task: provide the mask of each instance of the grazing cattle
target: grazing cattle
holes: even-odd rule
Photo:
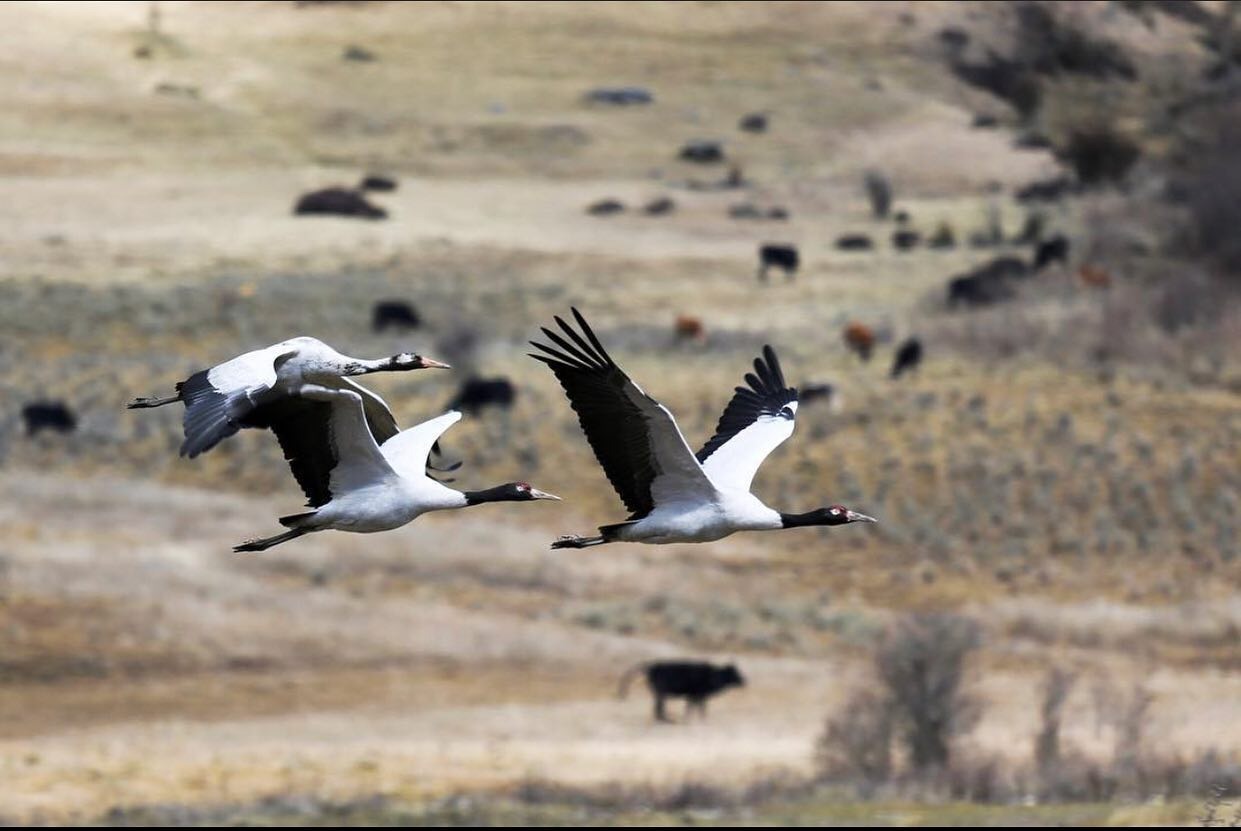
[[[907,372],[912,372],[918,368],[923,358],[923,348],[920,340],[914,336],[903,342],[897,350],[890,375],[894,379]]]
[[[720,142],[712,140],[696,140],[687,143],[681,147],[678,156],[682,160],[696,163],[707,164],[722,163],[725,157],[723,148]]]
[[[876,341],[875,332],[869,327],[856,321],[848,323],[843,332],[843,339],[848,349],[853,352],[863,361],[869,361]]]
[[[357,45],[348,45],[342,53],[342,59],[346,61],[355,62],[373,62],[377,60],[376,54],[370,50]]]
[[[766,282],[768,269],[774,266],[783,269],[788,280],[794,279],[800,265],[800,257],[797,248],[790,244],[773,244],[769,243],[759,246],[759,260],[758,279]]]
[[[907,229],[896,230],[892,235],[892,243],[895,248],[901,251],[906,251],[917,247],[921,240],[921,236],[919,232]]]
[[[824,400],[830,403],[834,395],[834,385],[827,383],[807,383],[799,386],[798,391],[798,400],[801,406],[807,405],[817,400]]]
[[[330,215],[363,218],[375,220],[387,218],[386,210],[369,202],[361,192],[345,188],[333,187],[307,193],[298,199],[294,209],[294,215]]]
[[[986,263],[967,274],[955,277],[949,281],[947,301],[950,308],[954,308],[960,304],[975,306],[987,305],[1009,299],[1016,293],[1012,283],[1029,276],[1029,267],[1017,257],[998,257]]]
[[[374,305],[372,312],[372,329],[376,332],[382,332],[390,327],[401,331],[418,328],[421,324],[420,316],[412,305],[404,301],[380,301]]]
[[[486,379],[474,376],[468,379],[463,383],[455,397],[448,405],[447,409],[458,409],[473,415],[490,406],[496,406],[506,409],[512,406],[515,398],[515,388],[510,381],[502,377]]]
[[[928,239],[927,246],[933,249],[950,249],[955,248],[956,244],[955,232],[950,224],[943,222],[938,227],[933,235]]]
[[[836,249],[847,251],[872,251],[874,246],[872,240],[869,236],[862,234],[852,234],[840,236],[836,239],[835,243]]]
[[[761,113],[752,113],[744,116],[739,123],[739,128],[743,131],[754,133],[762,133],[766,131],[768,127],[768,115]]]
[[[676,206],[675,202],[671,198],[664,196],[655,199],[645,205],[643,209],[644,213],[652,216],[665,215],[674,211]]]
[[[395,191],[398,186],[397,180],[393,177],[376,174],[369,174],[364,177],[359,184],[359,189],[363,191],[384,192],[388,192]]]
[[[1070,245],[1068,238],[1061,234],[1043,241],[1036,247],[1034,259],[1034,270],[1039,271],[1054,262],[1059,262],[1067,268]]]
[[[1112,277],[1110,272],[1099,266],[1085,264],[1080,267],[1078,271],[1078,278],[1083,285],[1093,288],[1101,289],[1105,289],[1110,287],[1112,283]]]
[[[59,401],[38,401],[25,404],[20,412],[24,423],[27,436],[33,436],[44,430],[50,430],[62,433],[72,433],[77,427],[77,417],[67,405]]]
[[[584,97],[588,103],[616,106],[623,106],[644,105],[652,103],[654,99],[653,94],[645,88],[633,86],[624,86],[620,87],[605,87],[593,89],[587,92]]]
[[[660,722],[671,722],[665,711],[665,701],[670,698],[686,698],[685,718],[695,711],[705,719],[707,699],[729,688],[744,686],[745,680],[735,665],[717,666],[706,662],[692,661],[653,661],[639,664],[626,672],[621,678],[618,685],[618,696],[622,698],[626,695],[630,682],[640,673],[644,674],[649,688],[654,698],[654,718]]]
[[[675,320],[674,329],[677,340],[692,340],[702,342],[705,338],[705,328],[700,318],[686,315],[678,315]]]
[[[589,215],[596,216],[607,216],[619,213],[624,212],[625,208],[624,204],[616,199],[608,198],[596,202],[587,207],[586,211]]]

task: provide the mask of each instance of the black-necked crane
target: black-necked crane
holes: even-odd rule
[[[164,398],[137,398],[128,405],[129,409],[157,407],[178,402],[185,403],[184,426],[185,438],[180,451],[182,456],[195,457],[245,427],[268,427],[268,408],[309,385],[353,391],[362,398],[368,423],[377,440],[382,443],[398,433],[396,420],[382,398],[345,377],[384,371],[404,371],[427,368],[449,368],[446,364],[413,353],[403,353],[388,358],[371,360],[349,357],[312,337],[298,337],[261,349],[252,351],[210,368],[197,372],[175,386],[176,395]]]
[[[582,548],[611,542],[674,543],[715,541],[738,531],[838,525],[875,519],[837,504],[800,514],[781,513],[768,507],[749,492],[752,479],[767,455],[792,434],[797,407],[797,390],[786,386],[775,351],[768,345],[745,378],[749,387],[737,387],[711,438],[696,454],[692,452],[670,411],[646,393],[615,364],[576,307],[572,309],[581,333],[556,316],[562,335],[544,327],[542,331],[555,347],[532,342],[543,353],[529,356],[548,364],[562,385],[601,467],[631,515],[623,522],[600,526],[598,536],[565,536],[554,541],[552,548]]]
[[[276,536],[248,541],[233,548],[239,552],[260,551],[315,531],[335,530],[368,534],[398,528],[429,512],[506,501],[560,500],[557,496],[540,491],[525,482],[512,482],[485,490],[461,492],[448,487],[426,475],[429,452],[439,437],[462,417],[454,410],[400,432],[379,444],[367,423],[364,397],[352,390],[305,384],[297,396],[288,397],[270,407],[267,414],[270,427],[277,436],[294,475],[314,510],[280,518],[279,522],[290,530]]]

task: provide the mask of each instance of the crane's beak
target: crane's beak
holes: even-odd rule
[[[529,493],[532,499],[537,499],[562,501],[561,497],[532,488],[531,488]]]
[[[848,522],[854,522],[859,521],[875,523],[879,521],[872,517],[850,510],[846,511],[846,518]]]
[[[421,368],[437,368],[450,369],[451,365],[426,357],[421,357]]]

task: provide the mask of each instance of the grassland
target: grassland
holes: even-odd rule
[[[0,5],[0,170],[9,196],[0,209],[0,818],[17,821],[578,822],[1129,823],[1190,821],[1196,802],[1028,807],[868,801],[823,789],[748,803],[728,796],[766,778],[806,781],[822,720],[866,679],[870,648],[888,621],[910,610],[954,610],[978,619],[985,637],[969,678],[987,710],[964,750],[1019,765],[1028,761],[1045,668],[1065,665],[1085,678],[1065,709],[1064,741],[1095,759],[1111,754],[1118,732],[1106,709],[1135,683],[1152,692],[1146,747],[1191,759],[1213,747],[1234,761],[1240,742],[1241,365],[1238,345],[1169,338],[1156,360],[1100,368],[1088,358],[1110,300],[1055,274],[1015,309],[952,315],[939,305],[944,279],[979,260],[976,251],[844,254],[831,245],[840,232],[889,233],[867,213],[860,171],[881,166],[919,226],[981,227],[992,204],[1015,231],[1022,212],[1000,192],[1055,171],[1049,154],[1014,149],[1006,132],[970,130],[972,112],[989,104],[950,80],[935,49],[937,29],[990,14],[969,4],[413,4],[163,3],[157,32],[140,2]],[[177,458],[179,413],[123,411],[129,397],[160,392],[202,365],[303,332],[362,356],[416,348],[467,371],[511,377],[520,390],[513,410],[465,420],[448,435],[466,487],[521,478],[570,498],[561,506],[494,506],[372,537],[324,534],[247,559],[228,550],[302,503],[269,436],[244,434],[192,463]],[[757,478],[755,492],[789,511],[840,501],[882,518],[877,528],[739,536],[712,546],[548,551],[549,539],[621,516],[551,375],[524,356],[526,339],[572,304],[584,308],[621,364],[674,411],[690,440],[707,437],[727,394],[763,342],[776,344],[793,383],[831,381],[842,394],[836,404],[803,407],[797,433]],[[736,659],[751,683],[713,703],[710,721],[669,728],[651,725],[644,698],[613,699],[620,670],[662,654]],[[399,176],[386,223],[292,217],[289,208],[302,189],[353,180],[370,169]],[[851,318],[928,341],[929,360],[907,383],[886,378],[890,340],[870,365],[846,353],[838,332]],[[420,373],[374,380],[405,425],[439,412],[462,375]],[[716,174],[674,160],[680,142],[718,136],[754,184],[741,193],[688,187]],[[36,397],[65,398],[82,416],[74,435],[23,437],[18,408]],[[768,238],[798,242],[806,265],[796,282],[755,283],[754,245]],[[368,331],[373,301],[411,298],[429,324],[411,338]],[[1117,210],[1117,196],[1094,196],[1057,208],[1052,220],[1091,250],[1092,216]],[[622,111],[583,105],[583,90],[607,82],[650,85],[656,104]],[[671,217],[588,217],[582,208],[607,195],[635,204],[666,193],[679,205]],[[788,205],[788,223],[730,221],[727,206],[743,199]],[[681,782],[725,794],[682,810],[658,797]],[[704,319],[705,342],[678,343],[670,325],[678,312]],[[1173,49],[1122,18],[1120,33],[1138,50]],[[771,133],[753,137],[735,130],[743,113],[770,111]],[[354,42],[379,56],[373,64],[340,60]],[[1205,381],[1180,370],[1194,356],[1210,359]],[[563,787],[533,799],[532,780]]]

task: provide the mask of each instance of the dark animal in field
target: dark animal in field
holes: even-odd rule
[[[768,115],[761,113],[752,113],[744,116],[739,123],[739,128],[743,131],[754,133],[764,133],[768,128]]]
[[[860,234],[851,234],[838,237],[835,243],[837,249],[845,251],[873,251],[874,245],[872,240],[868,235]]]
[[[916,370],[919,366],[923,357],[923,349],[921,341],[917,338],[911,337],[903,342],[897,350],[891,371],[890,377],[895,379],[904,373]]]
[[[372,329],[376,332],[382,332],[391,327],[401,331],[418,328],[421,324],[420,317],[415,308],[406,301],[378,301],[374,306],[372,312]]]
[[[696,163],[707,164],[720,163],[724,161],[725,156],[723,148],[720,142],[712,140],[696,140],[687,143],[681,147],[677,157],[683,160]]]
[[[1020,203],[1037,202],[1056,202],[1075,192],[1077,188],[1073,180],[1066,176],[1032,182],[1018,189],[1015,193],[1015,199]]]
[[[398,186],[397,180],[393,177],[376,174],[369,174],[364,177],[359,184],[359,189],[363,191],[384,192],[388,192],[395,191]]]
[[[983,306],[1009,299],[1015,295],[1014,282],[1027,277],[1030,272],[1025,262],[1015,257],[998,257],[966,274],[951,278],[947,288],[947,304],[952,309],[961,304],[972,306]]]
[[[892,244],[897,250],[904,251],[910,250],[917,247],[921,241],[921,237],[920,233],[914,230],[906,229],[896,230],[892,235]]]
[[[676,206],[675,201],[666,196],[657,198],[646,204],[643,209],[644,213],[652,216],[665,215],[673,212]]]
[[[692,712],[697,711],[702,718],[706,718],[706,703],[709,698],[730,688],[744,686],[746,681],[734,664],[719,666],[707,662],[691,661],[653,661],[639,664],[628,670],[621,678],[618,685],[618,696],[622,698],[626,696],[629,685],[638,674],[644,674],[649,688],[654,698],[654,717],[657,721],[666,723],[671,721],[665,710],[665,701],[670,698],[686,698],[686,720]]]
[[[927,247],[940,250],[947,249],[951,249],[956,247],[956,240],[955,233],[951,225],[945,222],[940,224],[933,235],[927,240]]]
[[[843,332],[843,339],[848,349],[853,352],[863,361],[868,361],[871,357],[876,340],[876,336],[873,330],[864,324],[855,321],[848,323]]]
[[[830,403],[834,393],[834,385],[826,383],[807,383],[799,386],[799,402],[803,406],[817,400],[824,400]]]
[[[362,193],[351,189],[335,187],[309,192],[298,199],[294,209],[294,215],[330,215],[361,218],[377,220],[387,218],[387,210],[370,203]]]
[[[1084,264],[1078,270],[1077,276],[1080,282],[1087,287],[1099,289],[1105,289],[1110,287],[1112,283],[1112,276],[1110,272],[1102,267],[1088,264]]]
[[[623,86],[621,87],[604,87],[593,89],[587,92],[584,97],[588,103],[621,106],[643,105],[652,103],[654,99],[653,94],[645,88],[633,86]]]
[[[907,210],[902,209],[896,211],[892,214],[892,218],[895,223],[902,226],[908,224],[911,220],[911,216]]]
[[[759,246],[759,260],[758,279],[763,281],[767,279],[768,268],[777,267],[783,270],[787,279],[791,280],[795,278],[800,265],[800,256],[796,247],[789,244],[776,244],[769,243]]]
[[[456,395],[448,405],[448,409],[458,409],[474,415],[490,405],[506,409],[513,405],[515,397],[515,387],[510,381],[502,377],[488,378],[471,377],[464,382]]]
[[[373,62],[377,60],[376,54],[372,51],[357,45],[351,45],[346,47],[342,54],[342,59],[351,62]]]
[[[892,188],[890,182],[881,172],[871,170],[864,174],[864,184],[874,217],[878,219],[883,219],[887,217],[892,204]]]
[[[1067,268],[1070,246],[1070,242],[1068,238],[1061,234],[1042,241],[1036,248],[1034,258],[1034,270],[1039,271],[1054,262],[1058,262]]]
[[[766,217],[767,219],[777,221],[786,221],[789,217],[789,213],[787,209],[782,206],[773,206],[767,210]]]
[[[686,315],[678,315],[675,321],[674,330],[677,340],[692,340],[702,342],[705,338],[705,328],[700,318]]]
[[[77,427],[77,417],[67,405],[59,401],[38,401],[25,404],[20,412],[24,423],[27,436],[33,436],[44,430],[50,430],[62,433],[72,433]]]
[[[596,216],[608,216],[623,212],[626,206],[621,202],[615,199],[608,198],[594,203],[587,207],[586,211],[589,215]]]

